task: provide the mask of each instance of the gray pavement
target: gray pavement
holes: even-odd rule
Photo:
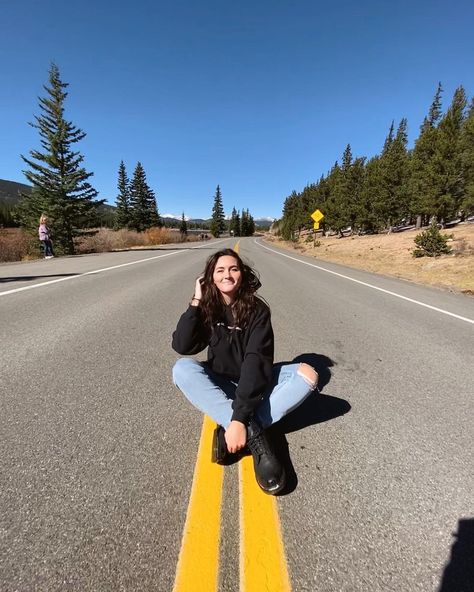
[[[157,251],[113,253],[0,266],[0,426],[2,449],[0,464],[0,587],[1,591],[60,590],[171,590],[191,484],[201,422],[200,414],[188,406],[171,383],[170,370],[176,356],[170,347],[170,336],[191,295],[195,278],[211,251],[235,243],[229,240],[202,244],[196,249],[168,246]],[[304,359],[315,364],[321,375],[321,396],[313,396],[282,425],[294,470],[292,490],[278,501],[293,591],[454,591],[453,576],[461,583],[472,575],[462,559],[474,531],[472,426],[474,349],[474,325],[463,319],[474,319],[474,299],[291,254],[308,265],[265,248],[253,239],[242,239],[240,251],[261,272],[263,297],[270,303],[277,342],[276,360]],[[236,548],[235,482],[225,485],[233,504],[224,511],[222,589],[231,589],[233,571],[228,565]],[[417,301],[450,312],[458,318],[418,305]],[[37,288],[5,294],[9,290],[44,283]],[[233,466],[226,479],[237,476]],[[47,284],[51,279],[74,278]]]

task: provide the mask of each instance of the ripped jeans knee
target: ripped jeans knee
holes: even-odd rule
[[[318,382],[319,378],[318,374],[315,369],[311,366],[305,363],[300,363],[299,368],[298,366],[297,372],[313,390],[317,387]]]

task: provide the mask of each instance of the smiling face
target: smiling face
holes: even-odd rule
[[[225,301],[227,304],[232,303],[242,281],[242,274],[237,259],[231,256],[226,255],[219,257],[216,263],[213,274],[213,281],[216,286],[223,296]]]

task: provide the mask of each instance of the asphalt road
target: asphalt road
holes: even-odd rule
[[[229,239],[197,245],[66,258],[0,266],[0,587],[1,591],[171,591],[173,584],[202,420],[172,385],[170,374],[176,356],[169,343],[179,315],[186,307],[206,257],[218,247],[236,244]],[[350,592],[450,592],[474,589],[472,554],[474,535],[473,475],[474,299],[295,255],[250,238],[240,240],[240,253],[260,271],[263,286],[260,292],[272,308],[277,361],[300,359],[316,365],[321,377],[321,394],[312,396],[281,425],[280,443],[288,443],[292,478],[287,494],[277,498],[292,591]],[[226,472],[221,589],[237,591],[238,535],[236,467]]]

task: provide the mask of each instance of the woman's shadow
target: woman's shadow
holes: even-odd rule
[[[321,393],[324,387],[330,382],[331,376],[330,368],[334,366],[334,362],[326,356],[313,353],[306,353],[298,356],[290,362],[283,362],[283,364],[292,363],[306,363],[313,367],[319,375],[318,388],[300,405],[293,411],[269,429],[278,456],[284,464],[287,476],[287,485],[278,495],[287,495],[296,489],[298,481],[290,456],[288,443],[285,435],[312,425],[333,419],[349,412],[351,407],[347,400]]]

